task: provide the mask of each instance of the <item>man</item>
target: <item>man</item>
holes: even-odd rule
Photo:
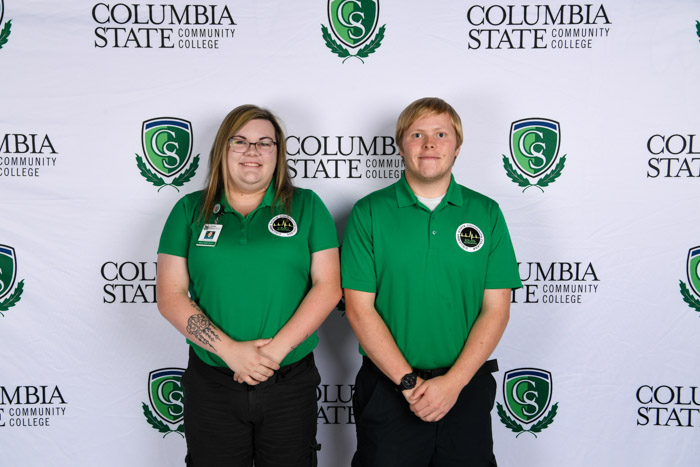
[[[455,182],[451,172],[463,139],[461,121],[454,108],[439,98],[423,98],[412,103],[399,115],[395,137],[406,167],[401,180],[358,201],[351,214],[344,237],[341,266],[348,319],[360,343],[363,363],[357,376],[353,401],[358,443],[352,466],[395,466],[494,466],[490,412],[495,401],[496,383],[490,372],[497,370],[496,361],[486,362],[500,340],[509,318],[511,288],[521,287],[516,260],[506,224],[496,202]]]

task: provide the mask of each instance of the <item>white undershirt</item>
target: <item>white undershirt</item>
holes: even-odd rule
[[[418,200],[432,211],[438,206],[444,197],[445,197],[446,193],[436,198],[428,198],[416,195],[416,196]]]

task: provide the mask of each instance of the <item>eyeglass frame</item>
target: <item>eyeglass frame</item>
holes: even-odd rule
[[[255,142],[251,142],[241,138],[242,137],[234,136],[228,139],[228,147],[234,152],[241,154],[247,152],[250,148],[251,145],[255,147],[256,152],[260,154],[267,154],[269,153],[263,153],[258,146],[258,144],[265,143],[272,143],[273,149],[269,154],[273,154],[274,152],[274,148],[277,144],[277,142],[271,139],[266,139]],[[236,151],[232,144],[233,140],[243,142],[249,145],[242,151]]]

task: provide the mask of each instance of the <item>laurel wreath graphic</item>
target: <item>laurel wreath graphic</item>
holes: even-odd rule
[[[157,430],[161,433],[164,433],[163,438],[171,433],[176,433],[183,437],[184,437],[184,423],[181,423],[175,430],[169,429],[171,428],[159,419],[153,414],[145,403],[142,403],[143,412],[146,417],[147,421],[153,428]]]
[[[13,20],[8,20],[0,33],[0,49],[6,44],[10,35],[11,31],[11,21]]]
[[[3,311],[7,311],[10,307],[14,306],[20,300],[23,290],[24,280],[21,280],[15,289],[9,297],[5,300],[0,303],[0,315],[4,316]]]
[[[344,59],[342,63],[343,63],[348,59],[353,57],[359,59],[363,64],[364,62],[363,58],[366,58],[373,53],[379,48],[384,37],[385,25],[382,25],[375,36],[366,45],[359,49],[356,54],[351,54],[350,51],[334,40],[326,26],[321,24],[322,33],[326,46],[335,54]]]
[[[195,156],[192,162],[186,170],[175,178],[171,183],[166,183],[164,179],[160,177],[149,169],[143,160],[140,155],[136,154],[137,165],[142,176],[149,182],[155,186],[160,187],[158,191],[167,186],[171,186],[179,192],[178,186],[180,187],[190,180],[194,176],[199,164],[199,155]]]
[[[497,403],[497,412],[503,424],[513,432],[517,433],[516,438],[525,433],[529,433],[538,438],[535,433],[539,433],[550,425],[556,416],[558,407],[558,403],[554,404],[549,412],[539,421],[527,430],[516,421],[509,417],[500,403]]]
[[[681,280],[680,282],[679,280],[681,293],[683,297],[684,302],[685,302],[692,308],[696,311],[700,312],[700,300],[694,297],[690,291],[685,283]]]
[[[699,38],[700,38],[700,21],[696,21],[696,31]]]
[[[518,172],[516,170],[510,162],[508,157],[503,154],[503,165],[509,178],[519,186],[524,187],[523,192],[532,187],[537,187],[543,192],[544,192],[543,188],[554,182],[561,174],[565,165],[566,155],[563,155],[560,160],[552,170],[540,178],[535,184],[531,184],[529,180]]]

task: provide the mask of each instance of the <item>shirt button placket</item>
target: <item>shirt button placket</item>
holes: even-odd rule
[[[248,238],[247,221],[243,220],[241,227],[239,243],[242,244],[247,244]]]
[[[438,231],[436,227],[436,219],[434,213],[432,213],[430,218],[429,227],[429,243],[431,248],[433,248],[437,246],[437,237]]]

